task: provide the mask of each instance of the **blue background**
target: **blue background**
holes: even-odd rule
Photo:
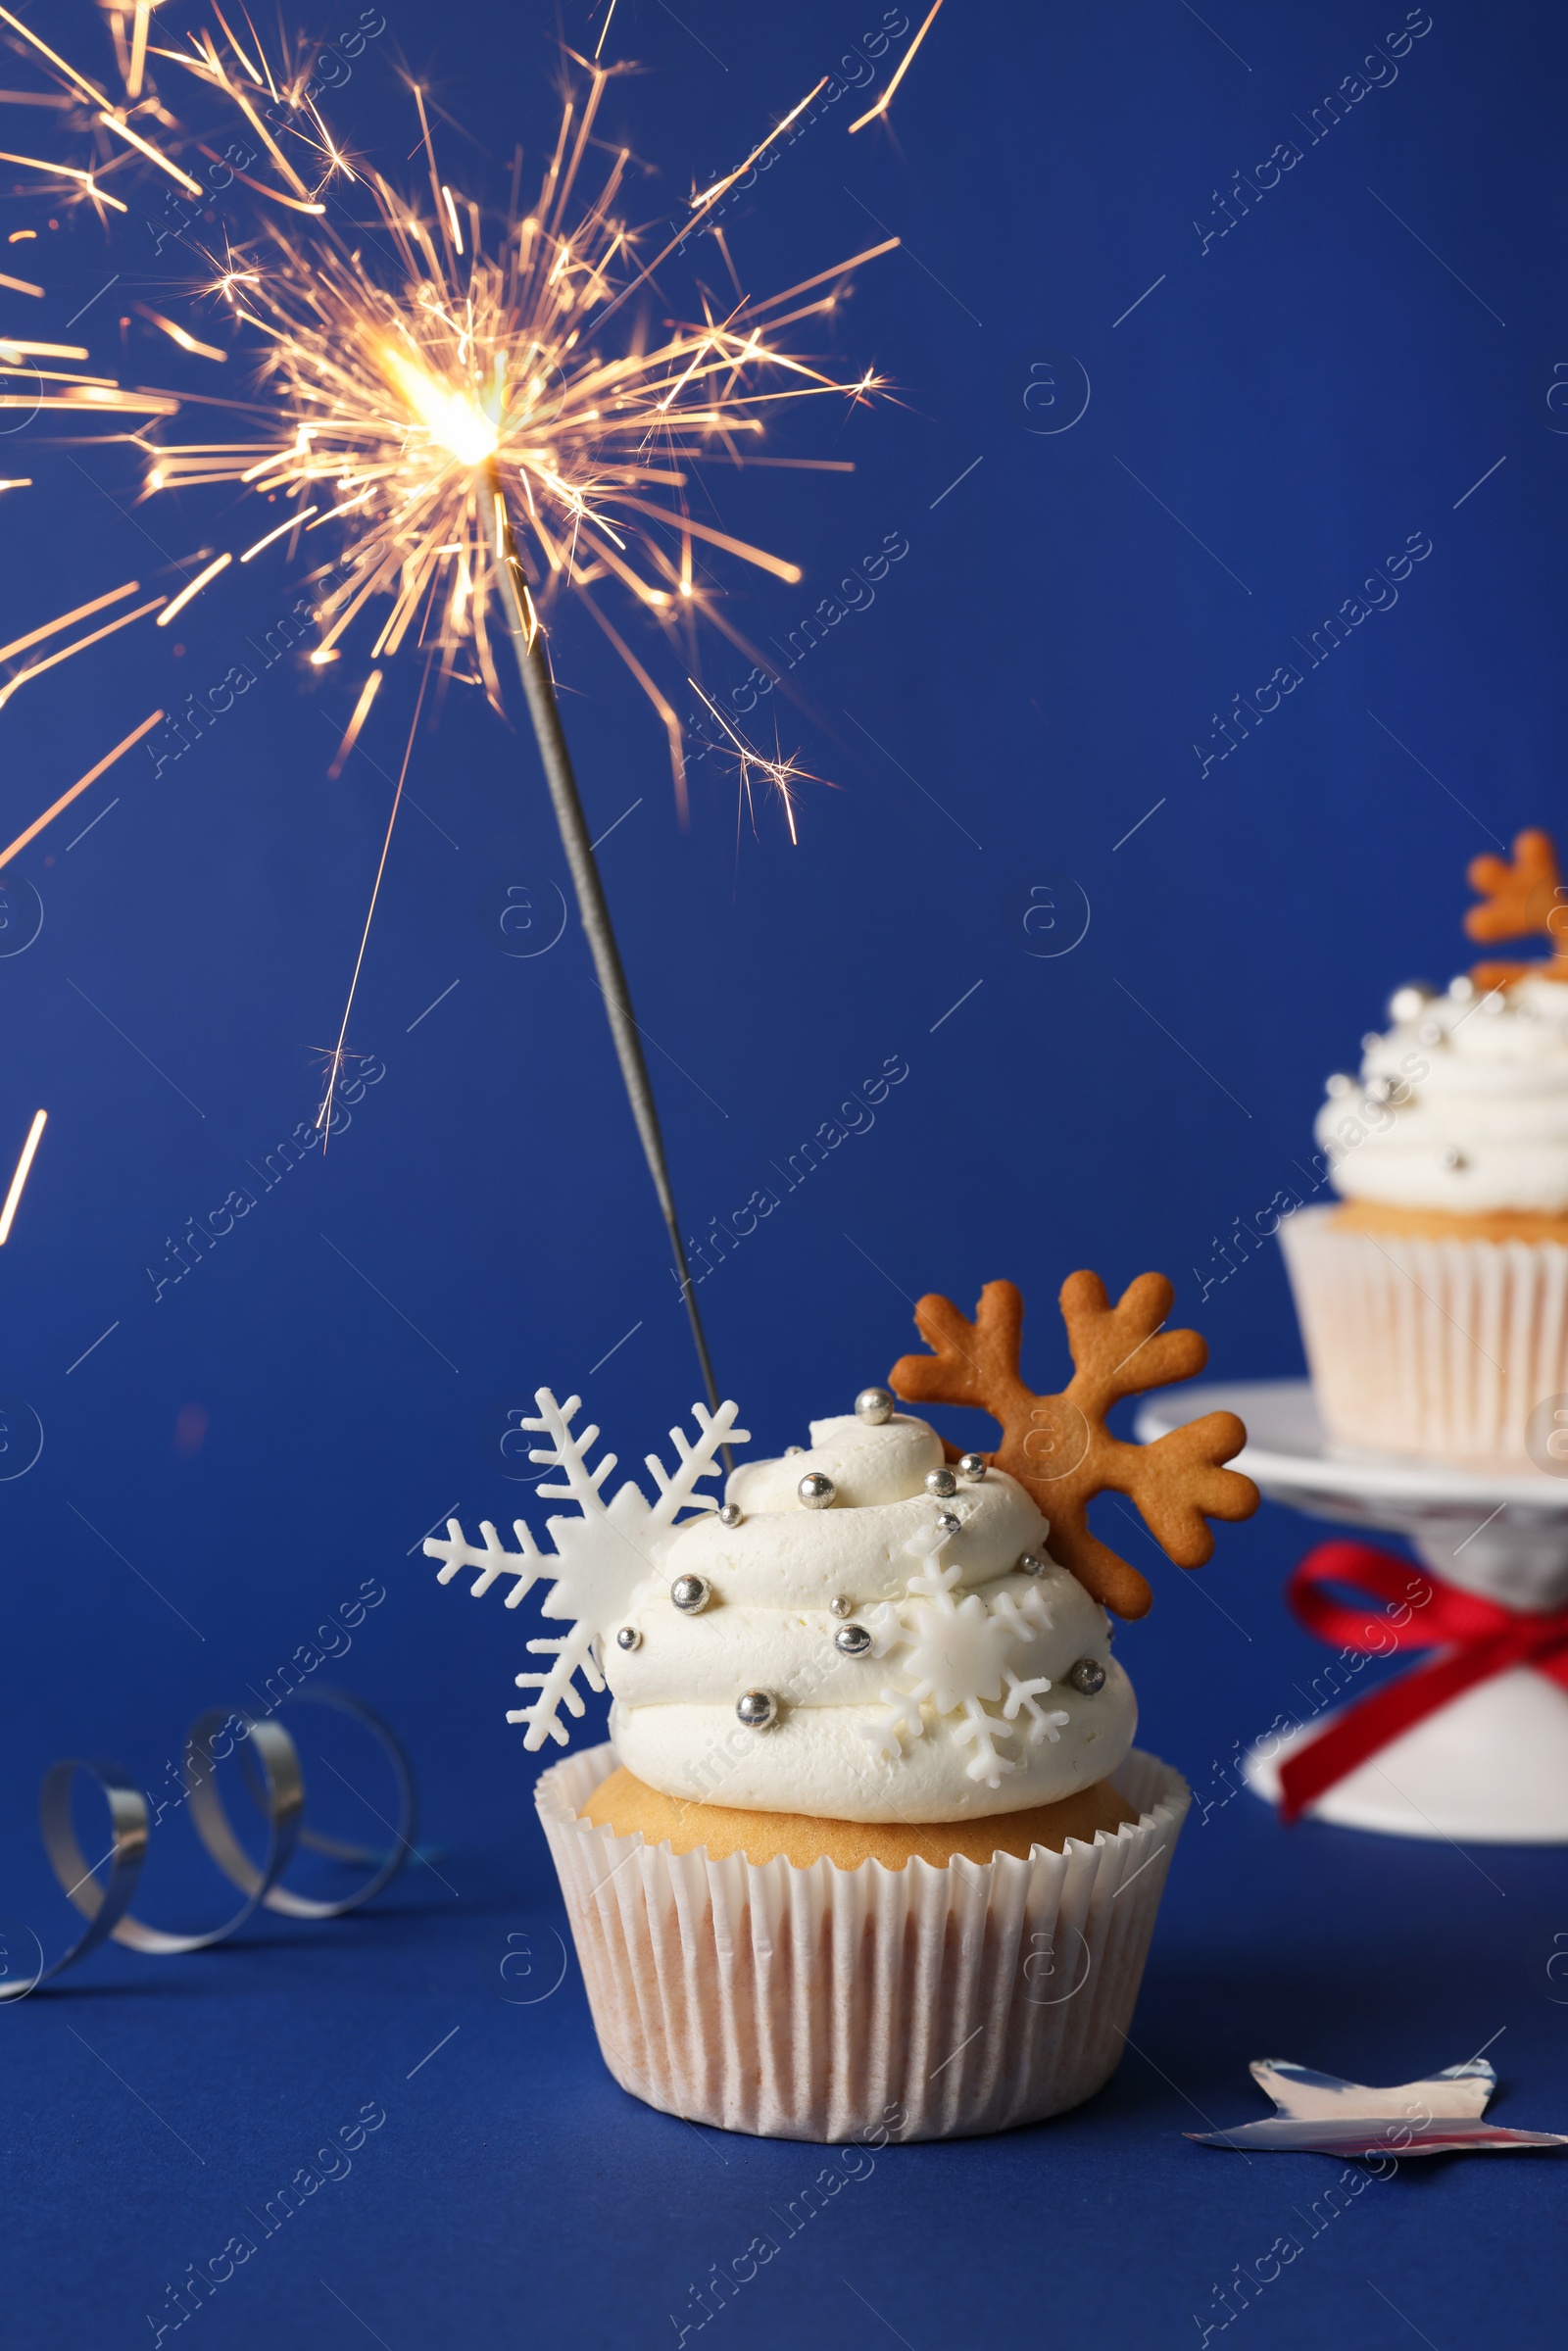
[[[1566,441],[1545,400],[1563,334],[1562,27],[1544,8],[1441,6],[1388,81],[1313,139],[1310,117],[1404,11],[1140,0],[981,10],[948,0],[884,126],[846,137],[853,97],[825,112],[723,220],[747,290],[770,292],[894,231],[832,325],[834,365],[878,367],[894,398],[790,414],[779,449],[855,460],[854,475],[709,474],[725,522],[804,563],[802,588],[724,569],[736,623],[767,646],[891,532],[909,552],[776,697],[781,741],[811,768],[795,850],[774,808],[738,828],[732,777],[702,760],[680,829],[658,722],[585,616],[561,614],[553,647],[589,812],[604,859],[690,1229],[772,1185],[780,1204],[702,1286],[713,1352],[760,1446],[775,1451],[910,1345],[909,1300],[1010,1275],[1033,1301],[1026,1366],[1044,1389],[1066,1368],[1052,1298],[1067,1270],[1168,1268],[1222,1378],[1291,1374],[1301,1358],[1276,1249],[1216,1250],[1300,1175],[1319,1091],[1402,978],[1461,967],[1465,861],[1560,807]],[[68,1916],[39,1856],[32,1789],[56,1755],[107,1752],[155,1789],[202,1706],[244,1701],[368,1578],[386,1587],[335,1675],[397,1724],[418,1767],[437,1862],[342,1926],[265,1925],[208,1957],[146,1961],[116,1951],[1,2017],[9,2342],[144,2341],[144,2317],[368,2100],[387,2115],[355,2161],[193,2319],[208,2345],[672,2342],[693,2282],[740,2252],[819,2168],[816,2150],[701,2132],[626,2099],[600,2067],[575,1965],[550,1995],[561,1914],[509,1705],[528,1623],[437,1588],[418,1541],[441,1518],[514,1515],[497,1431],[539,1383],[582,1390],[625,1461],[656,1445],[695,1393],[688,1340],[576,920],[548,954],[500,953],[495,910],[508,881],[566,882],[531,744],[465,694],[418,740],[349,1044],[386,1064],[323,1161],[313,1155],[157,1302],[146,1267],[316,1108],[316,1049],[333,1038],[417,674],[396,669],[340,782],[325,769],[365,666],[282,664],[160,778],[138,751],[17,860],[9,895],[43,930],[0,966],[0,1153],[7,1169],[39,1103],[51,1119],[0,1273],[0,1387],[42,1423],[42,1457],[1,1490],[5,1908],[58,1948]],[[1107,2346],[1190,2341],[1218,2282],[1294,2231],[1338,2166],[1199,2152],[1180,2133],[1258,2112],[1245,2063],[1265,2054],[1393,2082],[1492,2049],[1505,2122],[1568,2124],[1559,1857],[1279,1830],[1226,1768],[1324,1665],[1279,1595],[1310,1530],[1269,1508],[1187,1579],[1106,1511],[1157,1588],[1153,1616],[1120,1637],[1151,1744],[1198,1787],[1123,2069],[1079,2115],[998,2141],[888,2150],[711,2324],[756,2343],[941,2343],[1015,2324]],[[1279,2346],[1556,2339],[1563,2219],[1550,2157],[1419,2163],[1366,2189],[1263,2294],[1249,2334]],[[655,170],[646,211],[665,220],[881,20],[872,3],[620,0],[608,53],[641,60],[606,113]],[[517,138],[531,173],[554,129],[557,14],[537,0],[397,0],[330,120],[398,173],[416,133],[398,60],[433,85],[447,176],[496,203]],[[48,447],[47,416],[7,442],[5,637],[124,580],[251,533],[222,494],[137,506],[134,451]],[[170,631],[133,630],[24,690],[1,716],[8,836],[155,706],[217,682],[284,609],[292,579],[279,554],[219,583]],[[180,256],[29,195],[8,209],[39,237],[9,250],[47,300],[0,295],[11,330],[54,337],[120,271],[79,324],[104,371],[212,389],[127,304],[184,311]],[[140,1906],[159,1920],[221,1914],[177,1812],[155,1833]],[[772,1171],[891,1055],[908,1063],[874,1121],[788,1193]],[[1433,552],[1331,658],[1309,668],[1301,643],[1415,532]],[[1234,755],[1203,767],[1218,711],[1293,661],[1302,683]],[[1219,191],[1285,140],[1301,159],[1220,238]],[[58,0],[38,24],[104,72],[91,9]],[[726,281],[710,246],[663,288],[672,312]],[[721,700],[748,665],[714,635],[702,673]],[[590,48],[604,20],[565,0],[559,32]],[[689,706],[676,655],[639,638],[665,688]]]

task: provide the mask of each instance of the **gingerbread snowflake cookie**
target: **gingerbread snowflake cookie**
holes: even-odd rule
[[[1010,1281],[986,1284],[971,1323],[951,1300],[933,1293],[917,1301],[914,1321],[933,1352],[902,1357],[889,1377],[896,1394],[909,1401],[980,1406],[1001,1423],[1004,1443],[983,1459],[1017,1481],[1036,1498],[1050,1522],[1052,1552],[1104,1607],[1129,1620],[1146,1614],[1153,1596],[1145,1577],[1090,1532],[1088,1502],[1102,1492],[1118,1492],[1136,1503],[1154,1539],[1175,1562],[1188,1570],[1206,1564],[1214,1547],[1207,1519],[1241,1521],[1255,1512],[1261,1496],[1250,1478],[1224,1467],[1246,1444],[1246,1429],[1234,1412],[1210,1412],[1146,1446],[1118,1440],[1107,1430],[1107,1414],[1120,1399],[1196,1376],[1207,1362],[1207,1346],[1198,1331],[1164,1329],[1175,1292],[1167,1278],[1152,1272],[1137,1277],[1113,1307],[1100,1276],[1082,1269],[1063,1282],[1059,1302],[1076,1370],[1060,1394],[1033,1393],[1020,1377],[1023,1297]]]

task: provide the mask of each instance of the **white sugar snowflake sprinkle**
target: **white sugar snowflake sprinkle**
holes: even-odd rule
[[[679,1428],[669,1432],[679,1464],[671,1477],[656,1454],[645,1457],[660,1497],[651,1505],[635,1481],[625,1481],[607,1505],[600,1493],[617,1461],[610,1452],[591,1470],[588,1455],[601,1435],[596,1425],[574,1434],[570,1425],[582,1404],[575,1396],[559,1405],[551,1391],[542,1388],[535,1396],[540,1418],[522,1420],[523,1429],[550,1437],[551,1446],[530,1451],[531,1461],[563,1471],[565,1484],[538,1486],[540,1498],[575,1501],[580,1516],[547,1521],[554,1551],[540,1551],[523,1520],[513,1522],[519,1551],[507,1553],[491,1522],[480,1522],[483,1549],[466,1543],[459,1520],[448,1520],[448,1540],[426,1539],[424,1553],[445,1562],[437,1580],[444,1585],[466,1566],[477,1569],[471,1596],[483,1596],[503,1574],[514,1579],[505,1604],[515,1608],[538,1580],[552,1583],[541,1611],[550,1618],[574,1620],[567,1635],[527,1641],[528,1652],[555,1657],[548,1672],[517,1674],[516,1687],[540,1692],[531,1704],[508,1713],[508,1722],[527,1724],[524,1748],[537,1751],[548,1736],[564,1746],[569,1738],[559,1709],[580,1718],[586,1710],[573,1679],[579,1670],[591,1690],[603,1690],[602,1643],[624,1614],[632,1595],[691,1518],[676,1523],[681,1511],[715,1511],[716,1498],[696,1492],[697,1482],[717,1475],[717,1455],[724,1445],[750,1443],[749,1433],[734,1426],[739,1407],[728,1401],[712,1416],[700,1403],[692,1407],[700,1438],[693,1446]]]
[[[942,1564],[941,1553],[949,1537],[935,1524],[918,1531],[906,1549],[925,1562],[921,1571],[910,1577],[904,1601],[883,1604],[869,1616],[873,1657],[904,1650],[894,1669],[899,1681],[879,1692],[887,1714],[861,1731],[884,1760],[901,1755],[903,1739],[924,1736],[926,1705],[939,1717],[959,1716],[952,1736],[976,1750],[966,1765],[966,1776],[995,1789],[1019,1765],[999,1750],[999,1741],[1055,1742],[1070,1717],[1060,1710],[1045,1711],[1036,1701],[1053,1688],[1049,1677],[1021,1678],[1007,1661],[1014,1650],[1053,1629],[1040,1588],[1032,1585],[1020,1605],[1008,1592],[989,1603],[975,1592],[954,1600],[962,1570]],[[1001,1717],[986,1709],[1003,1700]]]

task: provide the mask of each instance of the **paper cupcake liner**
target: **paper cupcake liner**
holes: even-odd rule
[[[1185,1782],[1159,1760],[1134,1749],[1111,1780],[1142,1817],[1063,1851],[891,1869],[871,1860],[849,1872],[823,1858],[808,1868],[671,1851],[580,1820],[579,1810],[616,1762],[609,1743],[559,1762],[539,1779],[535,1798],[561,1881],[605,2062],[620,2085],[653,2106],[703,2124],[757,2135],[825,2141],[939,2138],[994,2131],[1051,2117],[1087,2099],[1107,2081],[1122,2053],[1170,1856],[1191,1797]]]
[[[1526,1432],[1531,1412],[1542,1399],[1568,1392],[1568,1248],[1558,1243],[1427,1238],[1348,1230],[1336,1224],[1332,1208],[1299,1209],[1279,1227],[1319,1407],[1331,1435],[1355,1447],[1428,1455],[1485,1465],[1528,1466]]]

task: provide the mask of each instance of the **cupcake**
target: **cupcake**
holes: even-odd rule
[[[1481,962],[1441,995],[1421,985],[1402,986],[1390,1001],[1391,1029],[1365,1038],[1360,1077],[1332,1076],[1315,1134],[1341,1205],[1298,1210],[1280,1228],[1320,1410],[1335,1441],[1481,1467],[1528,1468],[1534,1413],[1568,1393],[1568,954],[1542,962]],[[1483,899],[1465,917],[1470,936],[1488,943],[1544,933],[1553,940],[1568,910],[1550,839],[1541,831],[1519,834],[1511,863],[1491,856],[1474,860],[1468,877]]]
[[[1010,1283],[989,1284],[971,1324],[946,1298],[923,1298],[915,1320],[934,1352],[905,1358],[849,1412],[810,1423],[810,1445],[731,1469],[721,1504],[698,1492],[727,1446],[750,1443],[733,1406],[694,1411],[696,1442],[672,1430],[676,1469],[649,1457],[657,1500],[629,1483],[603,1499],[614,1457],[591,1461],[599,1431],[574,1429],[581,1402],[539,1391],[535,1460],[562,1473],[540,1495],[576,1503],[577,1516],[550,1519],[551,1554],[517,1521],[515,1553],[482,1523],[483,1548],[466,1543],[458,1522],[425,1546],[446,1581],[471,1566],[477,1594],[510,1578],[509,1606],[548,1577],[543,1612],[570,1629],[527,1644],[551,1663],[516,1679],[536,1695],[513,1715],[534,1750],[585,1711],[574,1677],[611,1691],[610,1740],[545,1771],[535,1799],[558,1870],[606,2064],[622,2086],[656,2107],[719,2128],[819,2141],[955,2136],[1039,2120],[1093,2095],[1119,2060],[1171,1851],[1190,1798],[1178,1774],[1133,1746],[1137,1703],[1111,1649],[1111,1616],[1148,1608],[1148,1584],[1088,1531],[1087,1502],[1109,1486],[1131,1496],[1171,1557],[1191,1568],[1211,1555],[1209,1518],[1248,1516],[1256,1489],[1224,1466],[1246,1441],[1235,1415],[1211,1414],[1144,1448],[1109,1437],[1104,1415],[1120,1397],[1196,1373],[1206,1353],[1197,1333],[1164,1331],[1171,1285],[1146,1274],[1113,1308],[1096,1276],[1077,1273],[1061,1292],[1076,1374],[1061,1396],[1034,1395],[1017,1370],[1023,1301]],[[958,1454],[892,1393],[913,1401],[984,1404],[1004,1431],[997,1452]]]

